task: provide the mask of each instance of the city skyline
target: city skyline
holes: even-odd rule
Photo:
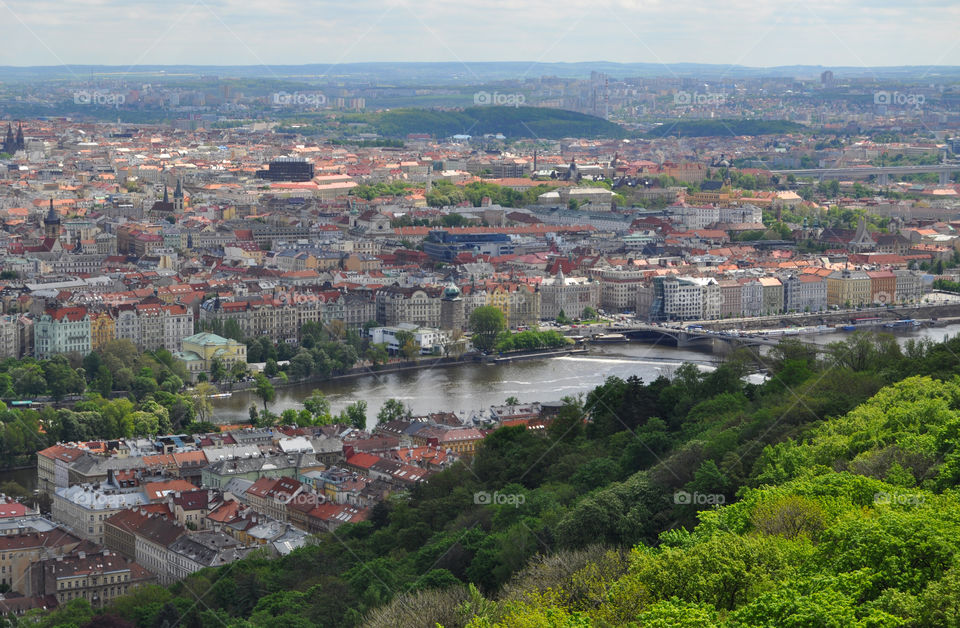
[[[6,0],[0,3],[0,15],[7,26],[7,45],[0,54],[0,66],[45,66],[92,64],[124,66],[192,64],[215,65],[330,64],[387,61],[422,62],[459,61],[467,78],[472,72],[469,64],[489,61],[574,62],[714,63],[756,67],[807,65],[868,67],[897,65],[936,66],[960,65],[960,47],[949,29],[960,16],[960,7],[935,0],[904,6],[858,2],[818,2],[782,7],[773,2],[709,5],[699,2],[641,4],[625,0],[603,5],[573,1],[561,11],[546,3],[457,5],[451,3],[361,2],[348,6],[288,1],[176,0],[166,3],[95,0],[40,1]]]

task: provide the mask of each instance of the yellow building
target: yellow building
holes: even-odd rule
[[[91,336],[91,350],[95,351],[101,348],[106,343],[116,339],[116,328],[114,319],[108,314],[104,312],[92,314],[90,318]]]
[[[864,271],[855,271],[845,270],[832,273],[827,277],[827,304],[831,306],[846,307],[854,307],[872,303],[871,278]]]
[[[202,332],[183,339],[181,343],[181,351],[176,353],[175,357],[185,365],[192,381],[196,381],[200,373],[209,374],[215,360],[219,360],[228,370],[234,362],[246,363],[246,345],[237,341],[206,332]]]

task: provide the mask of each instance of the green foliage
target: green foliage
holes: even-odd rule
[[[381,135],[388,137],[403,137],[412,133],[427,133],[437,137],[446,137],[463,133],[477,135],[501,133],[510,138],[560,139],[567,137],[595,137],[620,138],[626,135],[625,131],[617,125],[597,117],[565,110],[545,108],[488,106],[467,108],[461,111],[440,111],[421,109],[395,109],[382,113],[364,115],[363,119],[376,129]]]
[[[494,349],[499,352],[535,350],[539,349],[558,348],[570,345],[573,341],[555,330],[541,331],[528,330],[515,333],[503,332],[497,337]]]
[[[807,129],[802,124],[780,120],[764,120],[752,119],[734,120],[690,120],[668,121],[644,134],[645,139],[656,139],[673,136],[680,137],[706,137],[735,135],[740,136],[751,136],[793,133]]]
[[[672,380],[609,379],[582,399],[568,399],[545,431],[506,426],[487,435],[470,463],[458,463],[372,509],[369,520],[317,537],[315,543],[276,560],[252,559],[195,575],[170,590],[172,597],[144,608],[143,626],[185,610],[201,596],[210,621],[234,625],[444,625],[843,626],[953,625],[960,617],[960,495],[960,457],[955,453],[960,435],[960,339],[941,344],[908,342],[901,351],[882,337],[851,337],[822,357],[796,342],[783,342],[768,355],[769,379],[759,386],[744,382],[745,366],[734,357],[710,373],[689,365],[677,369]],[[383,422],[407,414],[405,404],[393,399],[377,417]],[[50,426],[70,424],[50,413]]]
[[[502,311],[493,306],[481,306],[474,309],[469,318],[469,326],[473,334],[471,339],[474,347],[483,352],[491,352],[497,344],[499,334],[506,329],[506,319]]]

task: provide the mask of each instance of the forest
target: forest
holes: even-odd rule
[[[758,385],[746,381],[750,357],[737,353],[712,372],[684,364],[670,380],[610,379],[583,397],[567,398],[544,434],[512,426],[489,434],[471,464],[458,463],[410,491],[378,504],[367,522],[346,525],[281,559],[256,557],[195,574],[169,588],[149,587],[95,612],[79,600],[38,618],[40,626],[448,626],[943,626],[960,622],[960,520],[956,487],[960,474],[960,337],[939,344],[911,340],[902,347],[889,335],[857,333],[819,353],[787,338],[762,359],[770,377]]]

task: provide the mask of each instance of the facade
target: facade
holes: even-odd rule
[[[209,374],[215,360],[220,360],[227,369],[235,362],[246,363],[246,345],[237,341],[206,332],[202,332],[185,338],[181,342],[181,349],[173,355],[185,365],[192,381],[196,381],[200,373]]]
[[[663,317],[669,320],[697,320],[719,318],[721,310],[721,294],[719,282],[712,278],[684,277],[670,276],[661,279],[662,287]]]
[[[122,493],[90,486],[75,485],[64,488],[59,488],[54,491],[51,510],[53,519],[71,530],[80,537],[101,545],[104,543],[104,522],[119,511],[131,507],[147,503],[147,499],[143,492]]]
[[[85,307],[64,307],[49,309],[37,319],[34,325],[34,348],[35,356],[39,359],[48,359],[57,354],[76,353],[85,355],[91,351],[91,332],[90,319]]]
[[[601,289],[600,283],[586,277],[565,277],[561,269],[557,275],[542,282],[540,290],[540,319],[556,319],[561,311],[570,318],[580,317],[584,309],[588,307],[596,309],[600,304]]]
[[[440,324],[441,292],[440,288],[404,288],[396,286],[389,286],[378,290],[375,298],[377,310],[376,320],[384,326],[395,326],[401,323],[408,323],[423,327],[438,328]]]
[[[789,312],[817,312],[825,310],[827,306],[827,289],[825,279],[819,275],[809,274],[802,274],[789,277],[783,280],[784,296],[784,311]]]
[[[221,532],[213,531],[207,531],[183,536],[169,545],[168,552],[169,556],[168,560],[170,576],[174,581],[183,579],[191,574],[204,568],[220,566],[231,563],[244,557],[248,551],[241,544],[238,540]]]
[[[762,287],[763,300],[762,309],[765,314],[769,315],[781,313],[784,308],[784,293],[783,286],[780,280],[774,277],[764,277],[759,279],[759,282]]]
[[[645,273],[639,270],[618,267],[600,269],[591,274],[600,282],[600,306],[608,313],[631,311],[636,307],[636,295],[640,285],[644,282]]]
[[[831,273],[827,278],[827,297],[828,305],[840,307],[858,307],[872,302],[871,295],[871,279],[864,271],[858,271],[844,270]]]
[[[882,305],[893,304],[897,302],[896,291],[896,275],[891,271],[885,270],[883,271],[866,271],[867,276],[870,278],[871,285],[870,292],[870,303]]]
[[[922,276],[917,272],[906,270],[894,270],[893,273],[895,277],[895,296],[897,303],[918,303],[922,300],[924,293],[924,285]]]
[[[82,551],[66,556],[42,560],[31,565],[29,577],[31,585],[30,595],[37,597],[54,595],[61,605],[75,599],[86,599],[94,609],[106,606],[116,598],[126,594],[133,588],[154,582],[155,578],[146,569],[124,557],[107,550],[89,554]]]

